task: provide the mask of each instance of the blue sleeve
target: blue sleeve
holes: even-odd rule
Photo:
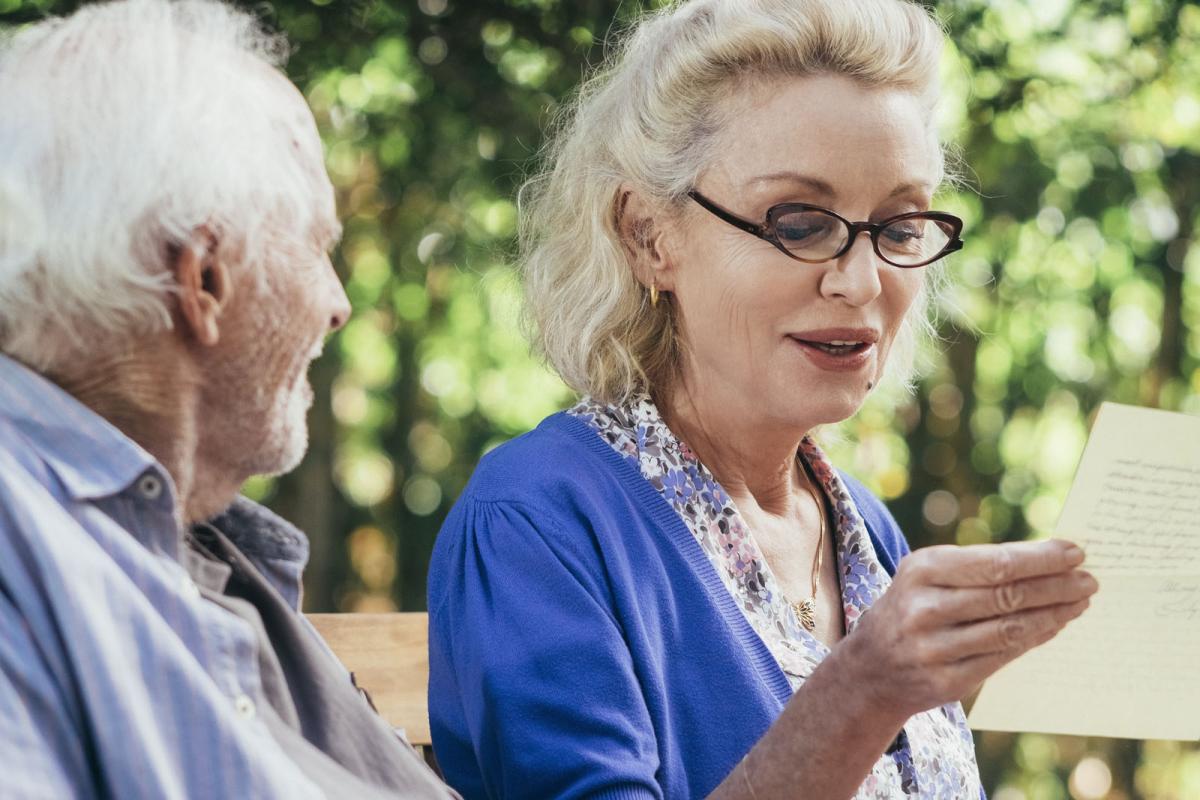
[[[448,782],[467,798],[662,798],[655,775],[660,764],[645,702],[622,631],[612,613],[599,556],[581,523],[571,540],[544,512],[515,504],[485,502],[464,498],[454,507],[439,536],[430,571],[430,720],[435,753]]]
[[[51,671],[45,664],[27,626],[0,586],[0,719],[4,719],[0,745],[0,782],[4,786],[3,797],[24,800],[94,797],[85,749]]]
[[[865,524],[878,558],[888,574],[894,576],[900,560],[911,552],[910,546],[895,520],[884,504],[859,482],[842,471],[840,477],[847,488]]]

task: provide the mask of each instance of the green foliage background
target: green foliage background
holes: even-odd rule
[[[1177,0],[948,0],[933,4],[950,32],[943,130],[961,154],[965,184],[938,202],[968,219],[967,246],[952,264],[957,286],[943,313],[944,344],[915,397],[872,400],[833,446],[838,461],[885,497],[914,545],[1017,540],[1051,531],[1085,440],[1089,415],[1103,399],[1200,412],[1200,248],[1194,247],[1200,186],[1200,7]],[[301,468],[280,480],[252,482],[246,489],[307,529],[314,543],[306,596],[309,610],[422,609],[428,555],[439,524],[482,453],[569,402],[559,381],[530,358],[517,326],[518,291],[513,269],[515,190],[533,164],[546,122],[638,5],[614,0],[276,0],[249,4],[289,35],[296,48],[289,69],[317,115],[347,229],[337,261],[357,313],[316,367],[311,452]],[[994,799],[1200,798],[1200,752],[1178,743],[985,734],[977,738],[985,784]],[[19,23],[71,10],[77,2],[0,0],[0,23]]]

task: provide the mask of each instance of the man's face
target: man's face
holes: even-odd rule
[[[220,321],[221,340],[206,357],[204,398],[206,439],[215,452],[207,454],[244,475],[288,472],[300,462],[307,448],[306,415],[314,396],[306,374],[311,363],[320,355],[325,338],[345,323],[351,307],[327,253],[341,232],[334,210],[333,189],[323,167],[321,146],[312,117],[298,91],[279,78],[280,90],[288,92],[295,108],[292,150],[314,187],[312,223],[303,231],[283,223],[273,228],[259,267],[235,270],[230,302]]]

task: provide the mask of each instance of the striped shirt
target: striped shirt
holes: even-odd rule
[[[0,721],[0,795],[6,798],[304,798],[325,796],[341,767],[332,761],[319,769],[296,762],[294,746],[282,745],[264,684],[262,631],[202,594],[185,567],[190,559],[175,517],[176,493],[170,476],[155,459],[109,423],[38,374],[0,354]],[[274,544],[267,559],[244,553],[284,608],[297,609],[308,542],[293,528],[294,535]],[[347,773],[345,789],[359,785],[354,775]],[[313,747],[316,761],[326,755]]]

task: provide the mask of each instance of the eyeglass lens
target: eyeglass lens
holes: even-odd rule
[[[773,222],[778,241],[790,252],[805,260],[818,261],[829,259],[836,255],[846,243],[849,231],[845,223],[836,217],[820,210],[803,210],[782,214]],[[953,228],[944,221],[917,217],[896,220],[878,232],[877,245],[881,255],[887,260],[898,265],[916,265],[934,258],[944,250],[954,236]]]

